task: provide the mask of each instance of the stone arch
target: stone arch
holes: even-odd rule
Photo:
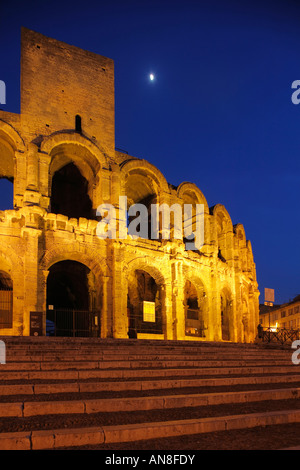
[[[62,144],[72,144],[80,146],[87,149],[90,153],[98,162],[100,167],[101,167],[107,164],[107,158],[103,150],[96,145],[91,140],[84,136],[75,132],[57,132],[47,137],[44,137],[40,149],[41,151],[50,155],[53,151],[54,148]],[[95,160],[92,165],[96,166]]]
[[[96,189],[100,184],[99,178],[100,172],[100,164],[93,154],[84,146],[72,143],[61,143],[52,149],[50,154],[51,158],[49,169],[49,194],[51,198],[51,211],[76,218],[83,217],[90,219],[95,217],[97,202]],[[71,202],[73,198],[75,203]],[[78,200],[76,205],[76,197]]]
[[[16,311],[14,315],[16,295],[22,294],[15,287],[19,277],[23,269],[23,262],[14,251],[15,250],[9,249],[9,255],[5,252],[1,251],[0,254],[0,329],[5,328],[12,328],[14,321],[16,318]]]
[[[217,243],[218,255],[219,259],[225,262],[233,258],[233,225],[229,214],[224,206],[220,204],[216,204],[211,210],[212,215],[214,216],[216,231],[216,239]]]
[[[41,151],[50,155],[48,186],[48,194],[51,199],[52,204],[63,207],[63,215],[77,218],[76,213],[78,210],[74,212],[74,205],[70,208],[71,202],[66,202],[71,200],[70,195],[73,191],[75,199],[79,198],[78,205],[81,216],[93,220],[96,216],[96,210],[102,199],[101,189],[102,175],[102,168],[106,165],[107,160],[103,152],[93,143],[88,139],[80,134],[76,133],[64,133],[54,133],[44,140],[41,145]],[[57,201],[53,201],[56,192],[61,194],[57,197]],[[74,188],[72,191],[73,186],[77,186],[79,192]],[[80,193],[80,188],[82,191],[82,196]]]
[[[18,132],[13,126],[6,122],[0,119],[0,132],[1,134],[5,134],[12,147],[16,150],[23,152],[25,151],[25,146],[24,142],[22,138]]]
[[[5,194],[5,205],[1,208],[2,210],[14,208],[14,183],[16,175],[16,167],[15,163],[16,159],[16,150],[24,150],[24,144],[20,136],[12,126],[0,120],[0,169],[1,189]]]
[[[242,245],[246,245],[246,237],[245,230],[243,224],[239,223],[237,224],[235,224],[233,228],[236,235],[238,239]]]
[[[187,182],[183,182],[178,186],[177,191],[177,195],[183,202],[195,204],[203,204],[204,206],[204,212],[208,214],[209,213],[209,209],[208,204],[205,197],[200,189],[193,183]]]
[[[208,299],[207,290],[203,281],[199,277],[192,274],[188,274],[185,276],[184,295],[185,323],[185,336],[206,337],[206,331],[208,328]]]
[[[164,197],[164,193],[169,191],[168,185],[162,173],[155,167],[144,160],[138,160],[136,159],[127,161],[120,165],[121,191],[122,195],[127,196],[127,203],[128,215],[127,219],[129,226],[129,234],[131,234],[130,229],[130,223],[138,217],[138,213],[130,214],[131,210],[135,204],[140,204],[143,210],[139,216],[144,226],[140,228],[141,238],[151,238],[151,204],[160,204]]]
[[[89,183],[95,179],[92,175],[88,176],[89,171],[82,171],[80,164],[71,160],[70,162],[65,164],[62,168],[53,173],[51,184],[51,211],[52,213],[65,215],[70,218],[74,218],[78,219],[81,217],[88,219],[95,219],[96,212],[93,208],[93,186]]]
[[[153,264],[153,258],[148,257],[144,256],[142,257],[135,258],[131,260],[125,265],[124,270],[127,273],[134,270],[138,269],[147,271],[155,280],[159,285],[164,285],[169,282],[171,282],[170,278],[163,275],[161,271],[160,267]]]
[[[143,179],[143,181],[148,181],[147,188],[151,188],[157,195],[161,195],[162,192],[168,193],[169,191],[168,183],[162,173],[156,167],[145,160],[135,159],[124,161],[120,166],[120,174],[122,187],[124,196],[126,193],[126,184],[130,176],[136,176],[136,182],[139,177]],[[138,198],[141,196],[142,199],[146,196],[145,192],[139,187],[136,198],[132,198],[133,202],[139,202]],[[130,199],[130,196],[127,198]]]
[[[177,189],[177,196],[181,201],[183,208],[183,228],[184,240],[186,244],[186,249],[190,246],[194,249],[200,249],[203,243],[205,244],[209,239],[209,228],[208,224],[205,224],[202,218],[202,207],[200,213],[196,211],[196,205],[203,205],[203,217],[207,217],[209,210],[207,202],[203,194],[195,184],[187,182],[182,182]],[[193,244],[187,245],[188,241],[196,241],[196,233],[198,237],[204,236],[204,240],[200,240],[198,248],[196,243],[194,247]],[[192,210],[185,210],[186,205],[192,208]],[[193,236],[189,237],[189,232],[195,234]],[[201,218],[197,221],[197,217],[199,218],[201,214]],[[204,227],[200,224],[204,223]],[[188,232],[184,232],[186,228]]]
[[[65,245],[58,245],[46,251],[40,259],[39,264],[42,270],[48,270],[54,264],[60,261],[68,259],[79,262],[86,265],[90,270],[94,272],[97,277],[101,277],[105,274],[105,270],[107,270],[107,264],[105,259],[99,259],[99,253],[92,249],[90,249],[86,246],[84,251],[80,250],[80,247],[77,251],[73,246]]]
[[[126,272],[127,292],[128,333],[130,337],[137,337],[138,334],[143,334],[150,335],[155,334],[166,335],[166,304],[165,279],[158,268],[144,258],[140,259],[138,258],[128,263],[124,270]]]
[[[70,332],[63,332],[65,328],[62,323],[57,323],[57,317],[53,318],[54,312],[56,316],[58,311],[67,310],[64,314],[68,325],[73,321],[68,310],[75,309],[77,317],[75,321],[78,326],[78,335],[99,336],[101,325],[104,321],[103,300],[104,295],[103,276],[103,266],[91,252],[85,252],[77,251],[60,246],[46,252],[44,256],[40,261],[41,276],[44,278],[44,293],[48,320],[52,321],[60,331],[60,335],[70,336]],[[52,282],[52,291],[65,292],[66,301],[64,305],[57,306],[49,303],[53,298],[58,298],[58,303],[61,303],[59,297],[49,295],[49,286]],[[53,309],[50,310],[49,306],[53,305]],[[57,288],[56,282],[60,283]],[[75,304],[71,304],[73,299]]]

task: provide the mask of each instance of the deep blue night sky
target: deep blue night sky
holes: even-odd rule
[[[7,111],[19,113],[20,27],[24,26],[51,37],[113,59],[115,64],[116,120],[116,146],[136,157],[145,158],[158,167],[170,183],[177,185],[184,181],[192,181],[202,190],[210,206],[219,203],[224,204],[231,217],[233,224],[242,223],[252,244],[262,302],[265,287],[275,288],[275,303],[285,303],[300,293],[300,250],[299,246],[300,224],[299,208],[300,194],[300,105],[294,105],[291,100],[293,80],[300,80],[300,2],[286,0],[280,1],[163,1],[117,1],[21,1],[11,0],[0,6],[0,79],[5,81],[7,89],[7,102],[0,107]],[[1,192],[0,197],[0,209],[7,208],[6,196]],[[148,77],[151,72],[157,75],[152,83]]]

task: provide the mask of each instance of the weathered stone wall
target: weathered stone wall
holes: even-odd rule
[[[214,341],[224,339],[225,322],[230,341],[254,341],[258,321],[258,289],[251,245],[241,224],[233,225],[226,208],[219,204],[210,209],[202,192],[194,184],[185,182],[177,188],[168,184],[161,172],[150,163],[121,153],[114,150],[114,94],[113,61],[45,37],[24,29],[22,36],[22,98],[22,116],[0,112],[0,158],[3,162],[2,177],[10,177],[13,168],[14,188],[14,210],[0,212],[0,270],[8,274],[13,282],[13,328],[0,329],[0,335],[29,335],[29,311],[43,311],[46,319],[47,301],[47,279],[51,266],[63,260],[77,261],[88,267],[91,273],[91,295],[93,307],[101,311],[101,337],[128,337],[128,295],[136,270],[147,272],[158,286],[164,330],[158,335],[140,333],[138,337],[151,337],[171,339],[197,339],[186,335],[186,308],[185,289],[187,281],[193,284],[200,305],[206,333],[198,339]],[[52,179],[54,174],[70,162],[75,164],[88,183],[87,191],[95,211],[103,202],[113,204],[118,217],[119,196],[127,196],[129,204],[149,200],[162,204],[204,204],[204,244],[200,251],[187,251],[183,240],[148,240],[127,235],[122,239],[101,239],[96,235],[97,219],[69,218],[65,215],[53,213],[51,206]],[[75,114],[82,116],[82,131],[74,130]]]

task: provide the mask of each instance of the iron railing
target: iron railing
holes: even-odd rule
[[[79,310],[67,309],[54,309],[47,311],[46,324],[46,335],[49,336],[72,337],[100,337],[100,311]]]
[[[258,337],[262,342],[267,343],[279,343],[283,344],[292,342],[300,339],[300,329],[293,329],[279,328],[275,329],[271,328],[263,328],[258,332]]]
[[[156,313],[155,321],[144,321],[142,313],[135,315],[132,314],[128,315],[128,338],[136,338],[138,333],[147,334],[164,334],[164,330],[165,330],[163,321],[161,315]]]

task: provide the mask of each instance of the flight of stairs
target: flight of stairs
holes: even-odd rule
[[[152,449],[159,443],[175,440],[176,449],[184,448],[201,436],[228,436],[237,431],[259,429],[266,429],[300,423],[300,367],[291,363],[292,350],[288,347],[267,347],[263,345],[185,341],[181,342],[155,340],[27,337],[0,337],[6,347],[6,364],[0,364],[0,450],[51,449],[90,449],[139,448]]]

